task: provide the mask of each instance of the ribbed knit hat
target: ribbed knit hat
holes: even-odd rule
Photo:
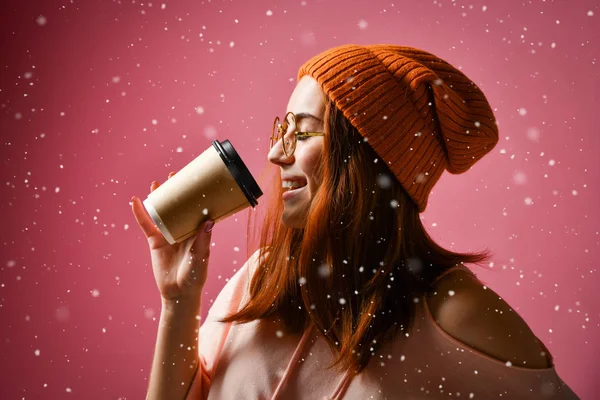
[[[299,69],[298,80],[305,75],[310,75],[319,83],[325,93],[343,113],[387,165],[417,205],[420,213],[425,210],[431,189],[445,169],[454,174],[463,173],[492,149],[498,141],[498,129],[493,112],[481,90],[461,72],[445,61],[428,52],[410,47],[391,45],[345,45],[327,50],[309,60]]]

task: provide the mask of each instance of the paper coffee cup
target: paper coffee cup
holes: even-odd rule
[[[254,207],[258,204],[257,199],[263,194],[255,180],[230,142],[226,140],[221,143],[215,140],[209,148],[148,195],[143,204],[153,221],[170,244],[182,241],[196,234],[198,226],[204,221],[208,219],[218,222],[250,206]]]

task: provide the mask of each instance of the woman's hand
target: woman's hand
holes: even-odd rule
[[[134,196],[132,200],[132,210],[137,222],[148,241],[154,276],[163,300],[170,301],[199,298],[207,278],[207,269],[210,251],[210,242],[212,233],[204,230],[212,229],[212,221],[204,221],[198,228],[197,234],[180,243],[169,244],[147,213],[140,199]],[[154,180],[151,185],[151,192],[161,185]],[[176,173],[170,172],[168,179]]]

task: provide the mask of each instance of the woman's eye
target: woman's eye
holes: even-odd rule
[[[310,137],[308,136],[298,136],[297,139],[299,141],[303,141],[308,139]]]

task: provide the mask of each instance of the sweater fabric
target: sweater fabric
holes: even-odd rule
[[[240,308],[249,299],[250,265],[255,265],[256,252],[226,284],[211,307],[206,320],[200,327],[198,339],[199,365],[185,400],[319,399],[399,399],[403,400],[460,398],[469,399],[579,399],[558,376],[550,352],[543,346],[551,366],[542,370],[510,365],[468,346],[449,335],[436,323],[430,312],[424,294],[417,303],[414,325],[408,334],[399,335],[391,342],[383,345],[360,374],[341,374],[325,368],[335,359],[322,335],[311,325],[301,335],[282,335],[282,325],[276,318],[254,321],[244,324],[221,323],[216,320]],[[471,273],[467,267],[457,266],[448,270],[438,278],[460,267]]]

